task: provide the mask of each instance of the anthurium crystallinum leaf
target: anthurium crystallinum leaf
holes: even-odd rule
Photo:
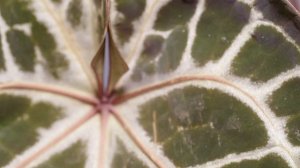
[[[76,168],[169,168],[182,167],[219,168],[300,168],[300,28],[300,13],[286,0],[65,0],[1,0],[0,6],[0,167],[9,168],[49,168],[53,167]]]

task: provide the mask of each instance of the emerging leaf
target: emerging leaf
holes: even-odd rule
[[[104,40],[100,48],[97,53],[92,62],[92,66],[98,79],[99,85],[98,83],[99,91],[99,96],[105,95],[109,95],[115,88],[117,83],[119,79],[128,69],[127,65],[124,61],[120,54],[116,45],[112,37],[112,35],[110,25],[108,25]]]
[[[104,18],[104,31],[102,35],[103,40],[99,49],[94,57],[92,61],[92,67],[96,76],[98,84],[99,94],[100,97],[104,95],[109,95],[115,87],[115,86],[119,79],[128,69],[127,65],[124,61],[120,54],[116,45],[112,37],[113,37],[109,18],[110,14],[110,2],[106,0],[107,1],[103,1],[102,5],[105,5],[105,9],[102,14],[102,18]]]

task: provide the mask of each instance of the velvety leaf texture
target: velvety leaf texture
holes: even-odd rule
[[[0,0],[0,167],[9,168],[188,168],[300,168],[300,12],[287,0]]]

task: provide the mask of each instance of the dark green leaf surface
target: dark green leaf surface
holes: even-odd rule
[[[155,22],[154,28],[160,30],[167,30],[175,28],[178,25],[182,25],[184,26],[189,20],[192,16],[195,11],[195,7],[197,6],[198,0],[171,0],[171,1],[161,8],[161,9],[158,14],[157,18]]]
[[[37,55],[34,46],[37,45],[41,51],[43,56],[47,62],[46,67],[55,78],[58,78],[63,71],[67,69],[68,65],[64,55],[57,50],[57,45],[55,41],[53,36],[48,32],[47,27],[43,24],[37,21],[37,18],[33,14],[31,8],[28,6],[30,5],[29,1],[21,1],[17,0],[7,1],[7,0],[0,4],[1,12],[6,23],[12,26],[18,24],[31,24],[31,30],[32,34],[27,34],[23,31],[11,28],[6,34],[10,49],[14,57],[17,64],[19,65],[21,70],[30,72],[34,72],[34,66],[38,63],[36,59]]]
[[[115,26],[117,31],[117,35],[118,35],[120,40],[122,43],[127,42],[132,35],[134,31],[133,22],[134,21],[140,17],[144,11],[145,10],[146,2],[145,0],[116,0],[117,8],[118,11],[123,14],[123,17],[118,20]]]
[[[211,160],[222,157],[233,152],[239,153],[263,146],[267,143],[268,137],[263,124],[250,108],[245,105],[234,98],[217,90],[210,90],[193,87],[187,87],[182,89],[178,89],[171,92],[166,96],[156,98],[146,103],[140,107],[141,113],[140,121],[142,125],[155,142],[157,142],[163,146],[163,150],[168,157],[179,167],[193,166]],[[157,126],[157,132],[153,129],[153,123]]]
[[[235,37],[239,34],[241,30],[247,23],[249,19],[250,11],[250,7],[243,3],[230,0],[209,0],[206,4],[206,9],[201,17],[197,27],[197,35],[195,40],[193,44],[192,55],[198,65],[202,65],[206,64],[209,60],[217,60],[221,57],[224,52],[230,45]]]
[[[56,3],[61,3],[62,0],[51,0]]]
[[[175,70],[179,65],[183,53],[186,46],[187,40],[188,29],[184,26],[180,26],[175,28],[174,29],[167,39],[166,39],[164,48],[163,49],[162,55],[158,61],[158,68],[157,66],[158,71],[163,73],[165,72],[169,72]]]
[[[289,141],[294,145],[300,146],[300,117],[298,114],[297,116],[293,116],[288,120],[286,128],[287,129],[286,131],[288,134]]]
[[[300,110],[299,112],[300,106],[300,78],[296,78],[286,82],[277,90],[273,93],[269,100],[270,106],[275,113],[276,115],[281,116],[296,115],[300,114]]]
[[[38,136],[37,128],[46,128],[50,126],[55,121],[62,118],[63,116],[60,108],[46,102],[40,102],[34,103],[28,98],[24,96],[14,96],[6,94],[1,94],[0,97],[0,155],[0,165],[1,167],[5,165],[10,161],[17,155],[33,145],[38,140]]]
[[[60,73],[68,67],[68,63],[63,54],[56,50],[57,46],[53,37],[47,30],[46,26],[38,22],[33,22],[32,29],[32,37],[37,46],[38,46],[43,54],[44,55],[42,55],[47,62],[48,68],[51,73],[57,78],[58,78]]]
[[[155,71],[156,64],[155,60],[158,55],[161,51],[163,47],[164,41],[165,41],[164,38],[158,35],[149,35],[145,40],[144,42],[143,51],[138,61],[136,62],[141,66],[136,66],[133,73],[132,78],[133,80],[138,81],[142,80],[143,76],[146,75],[152,75]]]
[[[0,11],[2,16],[5,20],[8,25],[12,26],[16,24],[19,24],[29,22],[33,20],[35,18],[32,13],[28,6],[28,1],[12,0],[2,0],[0,4]]]
[[[300,52],[295,45],[285,39],[283,35],[273,28],[268,26],[259,26],[252,35],[252,39],[247,42],[233,62],[232,67],[233,73],[239,76],[246,77],[254,81],[266,81],[276,76],[280,73],[284,72],[291,69],[300,64]]]
[[[84,150],[85,146],[83,143],[79,142],[77,142],[67,149],[60,153],[53,156],[47,161],[36,167],[34,168],[56,168],[60,167],[67,168],[84,168],[85,163],[86,159],[86,155]]]
[[[119,150],[115,152],[117,152],[114,156],[112,163],[112,168],[118,168],[122,167],[127,168],[147,168],[147,166],[143,163],[136,157],[134,153],[128,151],[124,145],[121,140],[117,140],[117,149]],[[125,156],[127,157],[124,157]]]
[[[29,36],[27,35],[22,31],[11,29],[13,30],[8,31],[7,33],[7,37],[9,45],[15,60],[22,70],[27,71],[34,71],[34,67],[36,56],[33,43]]]
[[[288,164],[279,156],[276,154],[270,154],[266,156],[259,160],[245,160],[241,162],[237,163],[233,163],[225,166],[222,168],[289,168]]]
[[[264,16],[266,20],[269,20],[277,25],[281,26],[284,31],[299,44],[300,42],[299,26],[300,28],[299,13],[297,18],[295,12],[291,12],[284,3],[283,1],[265,0],[257,0],[256,4],[255,2],[255,7],[261,11]]]
[[[300,106],[300,78],[296,78],[291,80],[284,83],[279,89],[275,91],[269,99],[269,103],[272,110],[279,116],[285,116],[289,117],[287,124],[286,131],[288,134],[289,139],[292,144],[299,146],[300,144],[300,110],[299,112]]]
[[[188,31],[186,26],[176,26],[166,40],[160,36],[156,35],[151,35],[145,40],[143,48],[143,52],[141,56],[138,61],[142,65],[135,67],[135,69],[132,78],[134,80],[139,81],[144,78],[148,75],[152,75],[156,73],[165,73],[173,71],[178,67],[182,58],[182,55],[186,47]],[[162,52],[159,59],[155,60],[160,52]]]
[[[2,47],[2,41],[0,41],[0,70],[5,70],[5,66],[4,55]],[[0,38],[1,40],[1,35]]]
[[[80,0],[71,0],[73,1],[69,4],[67,12],[67,18],[70,23],[75,27],[80,25],[81,21],[82,13],[82,1]]]

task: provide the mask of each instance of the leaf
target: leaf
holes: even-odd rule
[[[99,90],[99,96],[102,97],[103,95],[107,95],[111,93],[115,87],[115,86],[119,79],[128,69],[127,65],[120,54],[116,45],[112,37],[111,29],[110,16],[110,2],[108,1],[103,1],[102,4],[106,8],[102,12],[104,23],[104,30],[101,35],[102,41],[101,45],[99,49],[93,59],[91,64],[97,79],[98,86]]]
[[[102,94],[110,94],[113,90],[120,77],[128,70],[127,64],[124,61],[120,54],[112,37],[110,25],[107,25],[107,30],[103,43],[102,43],[100,48],[92,61],[92,66],[98,79],[99,87],[101,91],[100,92],[100,96],[102,96]]]
[[[239,167],[268,168],[298,168],[300,164],[299,154],[300,138],[300,14],[288,0],[162,0],[116,0],[112,1],[86,0],[4,0],[0,6],[0,167],[11,168],[30,167],[34,168],[63,167],[111,168],[128,167],[132,168],[155,167],[211,167],[234,168]]]

